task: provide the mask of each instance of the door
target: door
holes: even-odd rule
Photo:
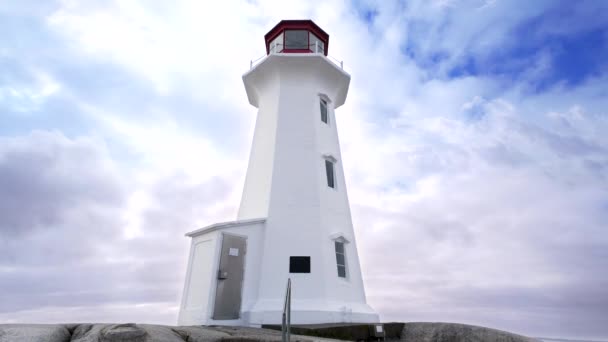
[[[246,238],[227,234],[223,234],[221,252],[217,278],[217,285],[214,308],[213,319],[218,320],[223,320],[238,319],[240,315],[241,299],[244,271],[244,267],[246,247]]]

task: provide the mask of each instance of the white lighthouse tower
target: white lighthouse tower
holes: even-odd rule
[[[182,325],[199,324],[253,325],[281,323],[286,280],[292,279],[292,324],[356,322],[378,323],[378,315],[367,305],[345,183],[334,111],[345,103],[351,77],[340,67],[327,58],[329,36],[311,20],[283,20],[265,35],[267,56],[242,77],[250,104],[259,109],[243,194],[236,221],[216,224],[185,234],[193,239],[178,323]]]

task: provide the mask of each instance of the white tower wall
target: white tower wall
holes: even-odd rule
[[[292,305],[294,323],[320,323],[350,321],[376,322],[378,317],[365,301],[365,296],[351,219],[333,108],[344,103],[350,76],[321,54],[282,54],[269,56],[244,77],[250,102],[259,108],[258,118],[239,219],[267,216],[258,301],[249,314],[250,323],[260,324],[280,321],[286,278],[291,277],[293,286]],[[335,238],[346,239],[347,279],[338,277],[334,242]],[[311,256],[311,273],[289,273],[289,256]],[[328,188],[325,169],[325,157],[335,157],[336,188]],[[320,97],[328,98],[329,125],[320,120]],[[270,178],[270,188],[263,188]]]
[[[268,216],[268,209],[272,180],[278,116],[278,102],[280,82],[276,73],[270,74],[270,73],[257,83],[257,90],[262,98],[257,117],[245,184],[237,217],[239,220],[263,217]]]

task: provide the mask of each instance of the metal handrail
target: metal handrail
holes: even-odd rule
[[[290,334],[291,312],[291,281],[288,277],[286,292],[284,305],[282,317],[282,342],[290,342]]]
[[[308,44],[309,50],[310,51],[314,53],[319,54],[319,53],[323,54],[324,52],[323,50],[319,51],[320,47],[317,41],[315,44]],[[284,46],[282,45],[284,44],[276,44],[269,48],[269,54],[278,53],[283,53],[284,49],[281,48],[280,50],[276,51],[275,52],[275,48]],[[341,69],[345,69],[343,67],[343,61],[336,58],[332,56],[328,55],[327,57],[334,60],[337,64],[339,64]],[[250,69],[252,69],[254,64],[255,64],[262,59],[268,55],[264,55],[254,60],[250,60]],[[314,50],[310,48],[314,46]]]
[[[250,69],[252,69],[253,68],[253,64],[256,63],[268,55],[262,55],[262,56],[254,60],[250,60]]]
[[[320,49],[320,45],[316,41],[315,44],[308,44],[308,49],[310,52],[317,53],[324,53],[324,49]],[[277,51],[273,51],[275,50],[275,47],[281,47],[284,45],[282,44],[278,43],[269,48],[269,52],[272,53],[280,53],[285,50],[283,49],[281,49]],[[314,49],[311,48],[314,47]],[[304,50],[306,49],[301,49]]]
[[[343,62],[342,60],[338,60],[338,59],[330,55],[328,55],[328,57],[339,63],[341,68],[343,69]]]

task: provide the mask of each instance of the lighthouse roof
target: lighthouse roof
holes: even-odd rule
[[[264,223],[266,220],[266,218],[256,218],[254,219],[250,219],[233,221],[216,223],[193,231],[185,234],[185,236],[189,237],[193,237],[211,232],[213,231],[242,226],[255,225],[253,224]]]
[[[279,36],[281,41],[279,45],[280,52],[317,52],[315,48],[319,48],[318,52],[328,55],[328,49],[329,35],[311,20],[282,20],[276,25],[264,36],[266,46],[267,54],[270,54],[272,49],[276,48],[273,43]],[[286,31],[307,31],[305,46],[293,48],[286,42],[284,32]]]

